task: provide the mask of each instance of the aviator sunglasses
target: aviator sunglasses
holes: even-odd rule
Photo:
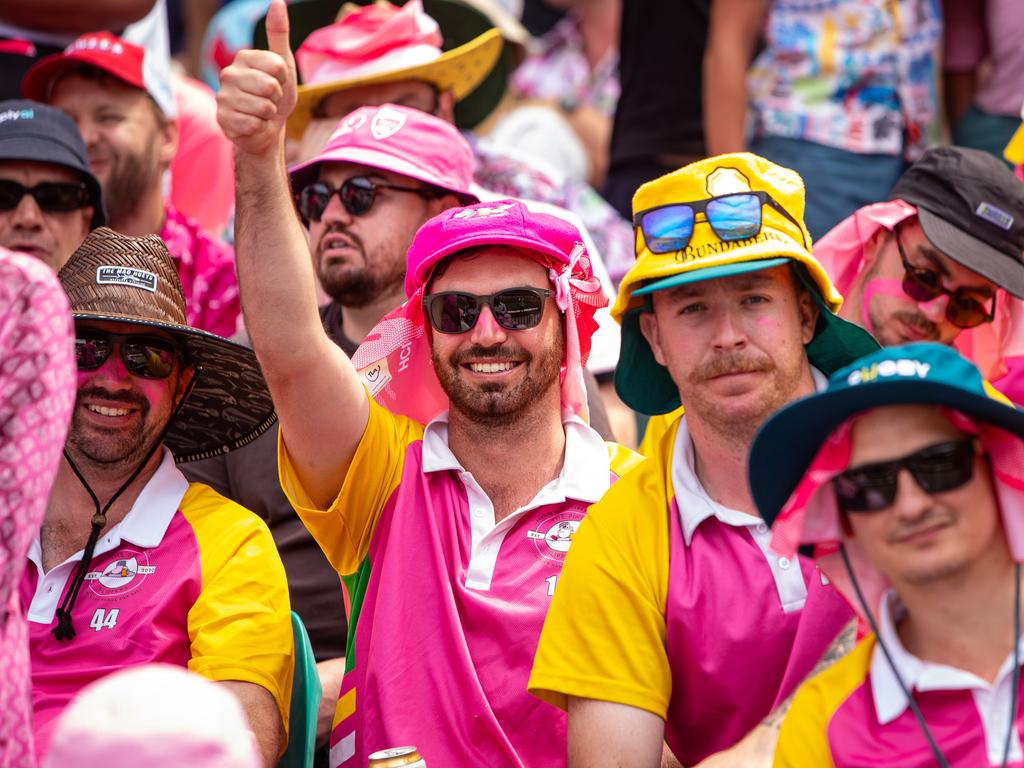
[[[307,221],[319,221],[333,196],[337,195],[348,214],[355,216],[366,214],[374,205],[378,189],[383,189],[416,194],[426,198],[433,197],[438,193],[428,188],[414,188],[376,182],[364,177],[358,176],[347,179],[335,190],[322,181],[308,185],[301,190],[297,199],[297,206],[302,217]]]
[[[14,180],[0,180],[0,210],[13,210],[19,206],[23,197],[27,194],[32,196],[41,210],[47,213],[69,212],[84,207],[88,202],[88,191],[84,182],[42,182],[32,187],[26,187]]]
[[[171,341],[153,336],[116,334],[93,328],[76,328],[75,351],[78,371],[90,371],[99,369],[109,357],[116,344],[120,349],[121,359],[126,369],[135,376],[152,379],[165,379],[172,373],[176,360],[184,359],[184,355],[180,348]]]
[[[994,316],[996,295],[992,295],[992,305],[988,310],[981,301],[969,295],[970,290],[962,287],[952,291],[942,286],[942,276],[936,271],[916,266],[910,263],[906,255],[899,232],[895,232],[895,236],[899,253],[905,272],[901,288],[907,296],[917,302],[929,302],[944,294],[950,297],[945,309],[946,319],[955,326],[963,329],[972,328],[992,320]]]
[[[459,334],[467,332],[474,327],[484,306],[489,307],[498,325],[507,330],[517,331],[530,329],[538,325],[542,317],[546,299],[554,295],[552,290],[527,287],[509,288],[488,296],[454,291],[440,292],[423,296],[424,309],[435,329],[444,334]]]
[[[693,236],[697,213],[703,213],[712,229],[720,240],[729,242],[749,239],[759,234],[762,228],[762,213],[764,205],[768,205],[782,214],[800,230],[803,239],[803,229],[787,210],[763,190],[725,195],[692,202],[668,204],[640,211],[633,216],[634,227],[641,230],[648,249],[654,254],[664,254],[684,250]]]
[[[930,494],[945,492],[961,487],[971,480],[977,451],[975,439],[965,439],[932,445],[898,459],[851,468],[836,476],[832,481],[839,508],[846,512],[874,512],[894,504],[898,489],[898,476],[901,469],[906,467],[920,488]]]

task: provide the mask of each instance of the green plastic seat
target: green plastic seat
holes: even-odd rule
[[[316,737],[317,717],[322,691],[312,647],[306,630],[299,616],[293,611],[291,615],[295,649],[295,666],[290,708],[289,729],[289,740],[287,748],[278,764],[278,768],[309,768],[313,765]]]

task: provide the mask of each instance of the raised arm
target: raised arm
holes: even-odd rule
[[[707,41],[703,66],[703,116],[705,143],[709,156],[746,150],[745,130],[748,99],[746,77],[762,26],[764,11],[768,0],[712,0]]]
[[[368,419],[367,396],[348,357],[329,339],[321,324],[316,301],[315,278],[306,237],[293,207],[284,160],[285,121],[296,103],[296,69],[289,43],[288,14],[283,0],[274,0],[267,14],[268,51],[242,50],[222,73],[218,102],[218,122],[235,147],[236,199],[236,253],[243,312],[254,349],[260,361],[274,401],[291,460],[306,491],[319,504],[326,507],[337,495]]]

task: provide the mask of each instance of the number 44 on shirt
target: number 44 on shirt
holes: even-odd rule
[[[105,610],[100,608],[95,611],[90,622],[90,627],[98,632],[104,629],[111,629],[116,626],[119,609],[115,609]]]

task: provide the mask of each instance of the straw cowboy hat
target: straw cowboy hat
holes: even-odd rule
[[[277,420],[273,404],[254,352],[248,348],[187,325],[185,302],[177,271],[163,241],[156,234],[138,238],[122,235],[104,227],[93,230],[57,275],[70,300],[73,319],[120,322],[168,331],[186,352],[188,362],[196,371],[192,388],[166,433],[164,442],[180,464],[223,453],[245,445],[266,431]]]

